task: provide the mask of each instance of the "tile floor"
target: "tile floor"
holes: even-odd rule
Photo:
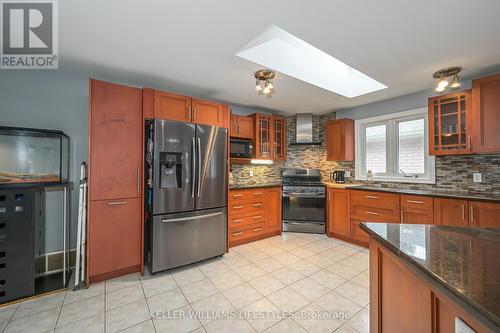
[[[87,290],[61,292],[0,308],[0,331],[5,333],[24,332],[69,332],[73,333],[88,332],[169,332],[223,333],[246,332],[294,333],[305,332],[333,332],[340,333],[369,331],[369,263],[366,249],[321,235],[287,233],[282,235],[232,248],[228,254],[223,257],[183,268],[153,275],[133,274],[91,285]]]

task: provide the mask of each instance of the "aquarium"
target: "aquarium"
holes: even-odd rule
[[[63,131],[6,127],[0,126],[0,184],[46,183],[47,182],[63,182],[68,180],[69,156],[69,138]]]

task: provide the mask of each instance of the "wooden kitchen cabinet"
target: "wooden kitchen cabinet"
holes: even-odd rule
[[[255,159],[273,159],[273,120],[272,122],[273,117],[270,115],[266,115],[258,113],[252,115],[253,120],[255,125]]]
[[[434,224],[439,225],[469,226],[468,201],[466,200],[452,199],[442,198],[434,198]]]
[[[428,99],[429,143],[429,153],[432,155],[447,155],[470,154],[473,152],[472,141],[472,124],[473,120],[472,113],[472,90],[468,90],[434,97]]]
[[[500,203],[495,203],[476,201],[468,201],[468,205],[469,223],[470,226],[485,227],[494,228],[500,228]]]
[[[282,218],[282,199],[281,192],[282,194],[281,188],[277,187],[275,188],[267,188],[265,191],[265,202],[267,213],[267,232],[281,232]]]
[[[274,160],[286,160],[286,121],[284,117],[273,116],[273,136],[274,140],[273,145]]]
[[[472,97],[473,123],[473,144],[474,152],[479,153],[489,153],[500,152],[500,135],[497,133],[500,125],[500,74],[483,78],[472,81]]]
[[[205,100],[198,99],[192,98],[192,122],[198,124],[209,125],[222,127],[229,128],[229,112],[225,110],[223,104]]]
[[[400,223],[415,224],[434,224],[433,198],[431,197],[422,196],[416,195],[412,195],[400,194],[400,200],[401,214]]]
[[[354,120],[345,118],[341,119],[328,121],[326,127],[326,138],[327,160],[332,161],[354,161]]]
[[[191,97],[155,90],[154,93],[154,118],[184,122],[192,122],[191,109]]]
[[[339,189],[327,188],[327,227],[328,233],[336,236],[345,237],[349,237],[350,233],[350,211],[349,213],[350,205],[350,191],[343,189]]]
[[[231,126],[231,137],[246,139],[254,139],[254,128],[253,119],[250,117],[231,114],[230,118]]]

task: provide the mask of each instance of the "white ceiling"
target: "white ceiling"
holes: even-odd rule
[[[433,85],[432,73],[442,67],[464,66],[464,76],[472,76],[490,67],[500,65],[500,0],[428,0],[412,1],[390,0],[329,0],[317,1],[295,0],[175,0],[59,0],[60,34],[60,68],[84,70],[102,77],[111,76],[123,77],[128,81],[201,97],[215,99],[246,106],[267,108],[287,113],[306,112],[320,113],[364,104],[427,89]],[[272,23],[278,26],[386,85],[387,89],[351,99],[327,91],[279,73],[275,81],[276,93],[271,100],[255,94],[253,73],[261,67],[236,56],[236,52]]]

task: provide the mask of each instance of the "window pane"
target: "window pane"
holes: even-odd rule
[[[376,126],[366,127],[366,171],[370,170],[374,173],[386,173],[386,130],[386,125],[378,125]]]
[[[409,121],[399,122],[399,154],[398,158],[399,164],[399,169],[403,170],[405,173],[418,174],[425,174],[425,128],[424,119],[418,119]]]

